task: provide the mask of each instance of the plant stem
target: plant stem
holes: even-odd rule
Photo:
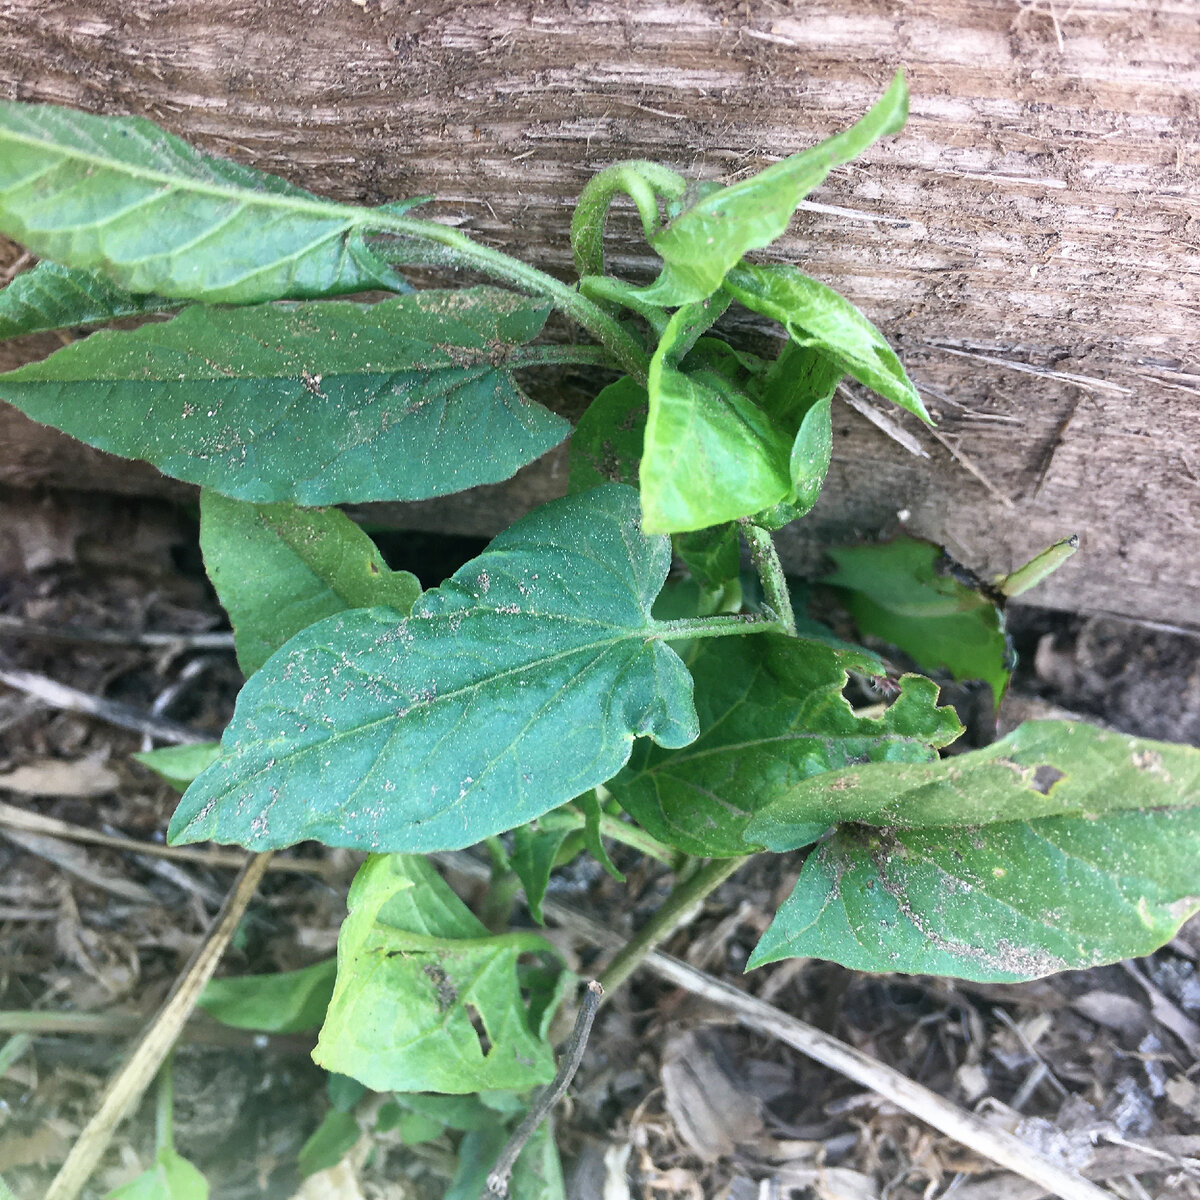
[[[710,893],[731,876],[752,856],[746,856],[712,860],[694,875],[675,886],[663,905],[638,933],[619,951],[600,978],[600,982],[606,994],[611,994],[637,969],[645,957],[691,917]]]
[[[174,1050],[168,1054],[159,1072],[155,1111],[156,1123],[156,1134],[155,1143],[157,1152],[174,1150],[173,1101],[173,1062]]]
[[[789,632],[787,624],[782,620],[774,620],[750,614],[681,619],[657,623],[650,637],[667,641],[682,640],[696,640],[707,638],[766,632]],[[794,624],[790,632],[794,634]]]
[[[613,354],[606,346],[556,344],[516,347],[504,358],[505,365],[515,369],[545,365],[586,365],[608,367],[618,367]]]
[[[573,287],[536,268],[510,256],[480,244],[459,231],[431,221],[368,211],[364,212],[363,224],[374,228],[441,244],[493,277],[531,292],[547,299],[605,346],[619,365],[641,383],[646,383],[650,359],[632,334],[602,308]]]
[[[789,636],[797,637],[797,629],[786,578],[771,533],[743,518],[740,523],[750,550],[752,560],[761,580],[766,604],[783,625]]]
[[[671,848],[637,826],[623,821],[607,813],[600,813],[599,831],[602,836],[630,847],[668,866],[675,865],[677,855]],[[576,811],[558,810],[539,818],[539,825],[545,829],[559,829],[580,830],[586,827],[586,819],[583,813]]]

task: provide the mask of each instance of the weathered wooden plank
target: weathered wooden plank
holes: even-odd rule
[[[914,100],[908,130],[832,177],[769,256],[797,263],[847,293],[889,333],[940,420],[940,443],[903,418],[931,458],[916,460],[847,407],[840,412],[835,466],[821,507],[786,539],[794,562],[820,537],[865,536],[898,522],[950,545],[972,567],[1000,572],[1066,531],[1081,534],[1082,553],[1038,594],[1043,603],[1200,625],[1200,371],[1196,350],[1200,244],[1193,219],[1200,161],[1200,31],[1194,0],[1099,0],[1067,6],[1016,6],[1004,0],[761,4],[596,0],[431,0],[418,6],[386,0],[178,4],[157,0],[12,0],[1,5],[0,95],[147,115],[192,140],[343,199],[372,202],[428,192],[442,198],[434,212],[492,243],[566,273],[569,203],[593,171],[621,158],[652,157],[705,176],[735,177],[836,129],[871,102],[898,63],[907,65]],[[0,480],[143,489],[145,478],[71,450],[5,414]],[[489,531],[563,483],[554,457],[495,490],[410,508],[403,520]],[[618,225],[613,264],[636,275],[653,269],[628,223]]]

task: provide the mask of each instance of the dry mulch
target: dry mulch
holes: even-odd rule
[[[748,953],[795,878],[787,858],[761,856],[721,888],[668,950],[861,1048],[957,1103],[990,1116],[1128,1200],[1200,1200],[1200,923],[1149,959],[1008,987],[921,977],[858,974],[821,961],[792,961],[742,977]],[[1039,1193],[836,1074],[734,1024],[726,1013],[647,977],[638,977],[602,1011],[583,1067],[558,1123],[573,1199],[900,1200],[952,1195],[962,1200],[1030,1200]],[[42,1195],[144,1013],[151,1013],[204,933],[231,880],[231,871],[22,832],[0,823],[0,1009],[56,1014],[88,1031],[41,1033],[24,1049],[1,1034],[0,1173],[22,1200]],[[0,611],[38,623],[100,630],[198,632],[221,628],[222,615],[202,575],[190,516],[152,501],[37,499],[0,495]],[[296,1152],[325,1112],[325,1075],[307,1059],[311,1038],[245,1035],[205,1021],[192,1025],[175,1058],[177,1147],[205,1171],[218,1198],[299,1196]],[[1066,710],[1142,735],[1200,742],[1200,640],[1118,621],[1016,609],[1011,622],[1023,663],[1005,721]],[[160,842],[176,794],[129,759],[142,737],[83,716],[52,711],[14,691],[0,688],[0,801],[90,830]],[[216,734],[228,716],[241,678],[228,651],[95,644],[0,632],[0,662]],[[235,974],[296,968],[331,955],[357,857],[306,845],[304,855],[329,859],[330,877],[270,874],[220,969]],[[444,1195],[452,1147],[446,1139],[411,1149],[381,1137],[371,1157],[304,1195],[432,1200]],[[632,931],[661,901],[669,882],[655,864],[628,859],[625,888],[589,871],[567,871],[556,897]],[[144,1169],[154,1152],[150,1101],[123,1128],[87,1195],[98,1196]],[[472,549],[409,539],[406,567],[439,555],[432,583]],[[593,967],[592,950],[563,942],[581,972]]]

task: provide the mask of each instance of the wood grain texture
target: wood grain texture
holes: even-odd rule
[[[977,570],[1003,572],[1052,539],[1078,531],[1081,553],[1034,596],[1045,604],[1200,626],[1200,363],[1196,349],[1200,239],[1195,197],[1200,176],[1200,11],[1195,0],[910,0],[798,3],[373,0],[203,0],[0,0],[0,96],[148,116],[204,147],[265,168],[339,199],[372,203],[425,192],[439,197],[435,215],[566,276],[570,204],[592,172],[620,158],[652,157],[694,174],[732,180],[843,126],[874,99],[898,64],[908,68],[913,112],[906,131],[830,178],[766,258],[794,262],[851,297],[888,333],[939,420],[938,441],[902,414],[890,415],[918,438],[930,459],[915,459],[846,405],[837,411],[835,465],[818,511],[783,537],[790,561],[801,564],[821,539],[866,537],[899,524],[943,542]],[[150,474],[72,448],[7,411],[0,418],[0,481],[153,490]],[[552,455],[504,486],[404,509],[401,521],[488,533],[566,483],[561,457]],[[628,220],[615,222],[610,267],[646,279],[654,269]]]

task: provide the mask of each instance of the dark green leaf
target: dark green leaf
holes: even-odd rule
[[[40,255],[74,268],[99,269],[119,286],[136,293],[236,303],[321,296],[370,289],[379,282],[355,260],[348,245],[351,232],[372,223],[370,210],[328,202],[276,177],[200,152],[145,119],[101,117],[54,106],[0,102],[0,230]]]
[[[209,1190],[207,1182],[198,1169],[171,1148],[165,1147],[159,1150],[153,1166],[135,1179],[107,1193],[104,1200],[208,1200]]]
[[[335,1110],[327,1113],[322,1122],[302,1146],[298,1154],[298,1168],[301,1175],[306,1177],[336,1166],[356,1145],[362,1132],[352,1113]]]
[[[335,1072],[328,1075],[327,1090],[331,1106],[338,1111],[349,1112],[355,1108],[366,1094],[368,1089],[359,1081]],[[332,988],[333,974],[331,971],[330,982]],[[322,1019],[326,1009],[322,1009]]]
[[[1013,664],[1000,608],[934,544],[904,536],[887,543],[829,550],[838,568],[825,582],[842,589],[842,601],[863,634],[876,636],[904,651],[925,670],[947,669],[956,680],[981,679],[989,683],[997,706],[1007,688]]]
[[[461,1131],[469,1131],[483,1129],[497,1124],[496,1112],[483,1103],[477,1095],[442,1095],[419,1093],[397,1093],[394,1098],[397,1103],[415,1115],[419,1115],[441,1127]]]
[[[569,493],[574,494],[611,482],[637,485],[639,464],[642,455],[648,400],[646,389],[627,376],[600,391],[582,416],[571,438],[569,450]]]
[[[704,591],[714,593],[725,589],[738,581],[741,565],[738,529],[735,523],[729,522],[702,530],[677,535],[674,540],[675,551],[687,567],[690,575]]]
[[[173,787],[181,792],[220,756],[220,744],[214,742],[164,747],[131,755],[135,760],[152,770]]]
[[[508,1200],[564,1200],[565,1188],[560,1161],[554,1139],[553,1119],[548,1119],[534,1133],[519,1156],[510,1179],[507,1194]],[[490,1129],[469,1133],[461,1142],[459,1167],[443,1200],[478,1200],[485,1192],[486,1181],[507,1139],[508,1132],[504,1127],[493,1125]]]
[[[705,369],[688,375],[677,368],[678,358],[686,352],[706,310],[702,303],[683,307],[673,317],[652,358],[649,376],[649,408],[640,473],[644,528],[650,532],[688,532],[763,510],[788,496],[790,489],[789,460],[791,439],[745,394],[720,373]]]
[[[366,306],[341,301],[241,309],[189,308],[172,321],[127,332],[101,332],[0,378],[0,394],[36,420],[55,426],[92,445],[128,457],[147,459],[166,473],[257,504],[282,501],[313,505],[384,499],[423,499],[506,478],[556,444],[570,430],[566,421],[525,398],[510,374],[514,349],[538,334],[548,313],[545,305],[494,288],[463,291],[425,291]]]
[[[238,660],[245,675],[250,676],[290,637],[325,617],[349,609],[385,606],[406,617],[421,590],[418,578],[407,572],[390,571],[371,539],[339,510],[302,509],[292,505],[254,505],[206,490],[202,493],[200,542],[208,574],[234,626]]]
[[[529,821],[612,777],[628,759],[635,736],[649,736],[667,746],[683,746],[696,735],[690,677],[678,656],[659,640],[666,632],[649,614],[670,565],[670,542],[641,533],[636,491],[619,484],[547,504],[513,525],[441,587],[424,593],[405,622],[388,609],[358,610],[330,618],[292,638],[243,689],[223,744],[223,757],[191,785],[171,823],[172,841],[229,840],[262,849],[308,839],[369,849],[420,850],[457,848]]]
[[[937,686],[921,676],[904,676],[900,697],[878,718],[856,716],[843,696],[848,670],[870,671],[874,663],[863,655],[840,652],[822,643],[773,635],[695,643],[688,651],[701,733],[688,747],[668,752],[639,745],[625,770],[606,786],[624,808],[657,838],[686,853],[708,857],[739,856],[763,847],[746,829],[755,813],[809,778],[820,791],[827,773],[860,761],[925,761],[962,732],[952,709],[936,707]],[[802,845],[815,840],[831,823],[834,805],[828,801],[825,812],[813,812],[791,830]]]
[[[551,1046],[533,1028],[518,984],[517,963],[521,953],[553,951],[549,944],[533,933],[514,933],[492,937],[422,857],[391,855],[370,857],[356,876],[348,900],[349,912],[339,936],[337,985],[314,1057],[321,1066],[354,1077],[375,1091],[429,1091],[460,1094],[487,1089],[522,1089],[551,1080],[555,1070]]]
[[[48,261],[43,261],[18,276],[0,292],[0,340],[37,332],[98,323],[122,317],[167,311],[179,308],[183,302],[159,296],[134,294],[118,288],[97,272],[70,269]]]
[[[898,72],[887,91],[872,109],[851,128],[803,152],[795,154],[740,183],[712,192],[676,217],[661,233],[651,239],[651,244],[665,262],[661,275],[642,295],[658,305],[675,306],[709,297],[746,252],[768,245],[783,234],[797,205],[836,167],[860,155],[881,137],[901,129],[907,117],[908,99],[903,76]]]
[[[751,967],[793,955],[831,958],[853,969],[940,973],[981,980],[1016,980],[1146,954],[1166,942],[1200,904],[1200,750],[1106,732],[1073,722],[1030,722],[983,750],[927,764],[873,764],[795,788],[788,797],[759,813],[748,832],[776,850],[797,843],[792,829],[836,802],[836,813],[849,823],[808,858],[792,898],[782,907],[752,957]]]
[[[788,266],[743,266],[731,271],[723,286],[727,292],[748,308],[780,322],[799,346],[815,348],[865,385],[931,424],[920,396],[894,352],[876,327],[851,303],[834,290]]]
[[[573,803],[584,815],[584,847],[610,876],[620,883],[625,883],[625,876],[613,863],[603,843],[600,830],[603,813],[595,790],[591,790],[578,797]]]
[[[315,1028],[323,1021],[333,989],[337,963],[331,958],[302,969],[271,974],[221,978],[210,981],[198,1001],[199,1006],[224,1025],[273,1033],[293,1033]]]
[[[838,383],[846,373],[844,367],[834,359],[814,347],[787,341],[763,376],[758,397],[760,405],[781,427],[790,431],[799,431],[806,416],[818,402],[831,399]]]

